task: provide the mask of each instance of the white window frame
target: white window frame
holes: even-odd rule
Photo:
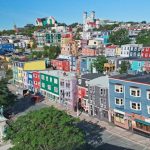
[[[57,84],[58,84],[58,79],[54,78],[54,83]]]
[[[141,90],[138,88],[134,88],[130,87],[130,96],[137,97],[142,97],[141,96]],[[132,90],[135,90],[136,94],[136,95],[132,95]],[[139,96],[137,94],[137,92],[139,89]]]
[[[52,82],[52,77],[50,77],[50,82]]]
[[[150,106],[147,106],[147,111],[149,115],[150,113]]]
[[[147,100],[150,100],[150,96],[148,95],[150,95],[150,91],[147,91]]]
[[[44,75],[41,76],[42,80],[44,80]]]
[[[141,103],[139,102],[134,102],[130,101],[130,107],[132,110],[141,111]],[[136,105],[136,109],[133,108],[132,109],[132,104],[135,103]],[[140,109],[137,109],[138,107],[138,104],[140,104]]]
[[[123,98],[119,98],[115,97],[115,104],[120,106],[123,106],[124,104],[124,99]],[[116,99],[119,99],[120,103],[119,101],[119,104],[116,103]],[[121,101],[122,99],[122,103],[121,105]]]
[[[46,81],[48,81],[48,76],[46,76]]]
[[[42,83],[42,87],[45,88],[45,83]]]
[[[48,90],[51,90],[51,85],[48,85]]]
[[[117,93],[123,93],[124,91],[124,86],[123,85],[115,84],[115,91]],[[119,91],[116,91],[117,89],[117,85],[119,87]],[[121,92],[121,88],[122,86],[122,90]]]
[[[57,87],[54,87],[54,92],[57,93],[58,93],[58,88]],[[57,88],[57,92],[55,89]]]

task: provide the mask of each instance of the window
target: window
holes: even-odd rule
[[[150,106],[147,106],[148,114],[150,114]]]
[[[54,82],[56,84],[58,84],[58,81],[55,77]]]
[[[123,93],[123,85],[115,85],[115,92],[119,93]]]
[[[140,97],[141,93],[140,89],[136,88],[130,88],[130,95],[136,97]]]
[[[150,91],[147,91],[147,99],[150,100]]]
[[[42,80],[44,80],[44,75],[41,76]]]
[[[54,92],[57,93],[58,93],[58,88],[56,87],[54,87]]]
[[[130,101],[130,105],[131,109],[137,110],[141,110],[141,103],[131,102]]]
[[[48,76],[46,76],[46,81],[48,81]]]
[[[51,85],[48,85],[48,90],[51,90]]]
[[[81,79],[78,79],[78,83],[81,84]]]
[[[45,88],[45,83],[42,83],[42,87]]]
[[[60,84],[62,86],[64,86],[64,81],[61,81]]]
[[[123,105],[123,99],[121,98],[115,98],[115,104],[118,105]]]
[[[50,82],[52,82],[52,77],[50,77]]]
[[[86,86],[88,86],[88,81],[85,81]]]
[[[70,88],[70,85],[69,80],[67,84],[66,82],[66,87],[69,88]]]

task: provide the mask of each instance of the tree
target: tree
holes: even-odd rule
[[[104,69],[104,63],[107,63],[108,61],[105,56],[98,56],[96,60],[93,62],[93,66],[95,67],[98,72],[103,73]]]
[[[145,21],[140,22],[143,24],[144,24],[148,23]]]
[[[14,103],[15,98],[16,100],[16,96],[10,92],[7,86],[8,80],[10,76],[10,75],[11,74],[9,70],[6,74],[7,77],[9,77],[0,81],[0,106],[4,106],[4,109],[8,107],[13,105]]]
[[[126,61],[122,61],[121,63],[120,70],[119,69],[120,74],[127,73],[127,72],[130,67],[130,63]]]
[[[150,46],[150,31],[148,30],[142,30],[138,35],[136,39],[136,43],[139,44],[143,44],[145,46]]]
[[[52,107],[48,108],[44,108],[40,110],[31,112],[30,111],[27,115],[19,117],[14,123],[14,121],[10,123],[8,128],[6,130],[6,136],[5,140],[11,140],[14,146],[11,150],[20,150],[24,149],[29,150],[73,150],[79,149],[78,150],[84,145],[85,145],[85,135],[83,131],[77,127],[79,120],[72,117],[73,116],[67,115],[64,111],[60,111],[54,108],[55,107]]]
[[[128,36],[128,31],[125,29],[121,29],[117,31],[111,33],[109,38],[110,42],[116,45],[120,45],[119,46],[130,43],[129,34]]]

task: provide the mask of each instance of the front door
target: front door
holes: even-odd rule
[[[129,130],[132,130],[132,122],[133,121],[129,120],[128,121]]]

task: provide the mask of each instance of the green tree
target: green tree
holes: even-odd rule
[[[150,31],[148,30],[142,30],[138,35],[136,39],[136,43],[139,44],[143,44],[145,46],[150,46]]]
[[[130,63],[126,61],[122,61],[121,64],[119,72],[120,74],[127,73],[127,71],[128,71],[130,67]]]
[[[114,43],[113,44],[121,46],[122,45],[130,43],[129,34],[128,36],[128,31],[125,29],[121,29],[117,31],[111,33],[109,39],[110,43]]]
[[[13,105],[14,103],[15,98],[16,100],[16,96],[10,92],[7,86],[8,80],[10,76],[11,73],[10,72],[9,70],[6,75],[6,77],[9,77],[0,81],[0,106],[2,106],[3,104],[4,108],[4,109],[8,107]]]
[[[11,150],[24,150],[22,149],[29,150],[74,150],[78,149],[79,150],[84,144],[85,146],[85,135],[83,131],[77,127],[78,122],[80,121],[67,114],[63,111],[59,111],[53,107],[49,107],[51,108],[44,108],[40,110],[31,112],[30,111],[27,115],[19,117],[15,122],[10,123],[9,127],[6,130],[6,136],[5,140],[11,140],[14,146]]]
[[[105,56],[98,56],[94,62],[93,63],[94,68],[95,67],[98,72],[103,73],[104,69],[104,63],[107,63],[108,61]]]

